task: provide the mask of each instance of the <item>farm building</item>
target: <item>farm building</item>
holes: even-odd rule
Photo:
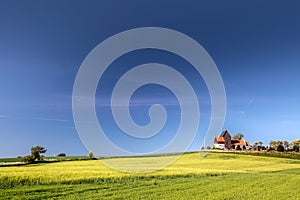
[[[232,140],[231,137],[230,133],[226,130],[220,134],[220,136],[215,137],[214,144],[214,148],[219,149],[229,149],[227,150],[234,149],[239,150],[248,149],[250,146],[250,142],[246,142],[245,140]]]

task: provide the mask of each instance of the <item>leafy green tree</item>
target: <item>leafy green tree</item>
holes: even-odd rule
[[[34,146],[36,147],[32,147],[31,150],[31,155],[35,157],[33,158],[36,160],[42,160],[42,158],[41,154],[43,154],[47,151],[44,147],[40,146]]]
[[[245,136],[241,133],[238,133],[236,134],[231,138],[235,140],[240,140]]]
[[[282,141],[283,145],[285,150],[287,150],[289,146],[289,142],[287,141]]]
[[[277,151],[283,152],[285,149],[283,143],[284,142],[279,140],[275,141],[271,140],[273,141],[270,141],[270,147]]]
[[[33,156],[31,155],[29,155],[24,157],[23,156],[22,161],[27,164],[31,164],[34,163],[34,159],[35,160]]]
[[[65,153],[60,153],[56,156],[63,157],[67,156],[66,155]]]
[[[284,152],[285,150],[283,144],[279,144],[276,150],[280,152]]]
[[[35,162],[37,160],[42,160],[42,156],[43,157],[41,154],[45,153],[47,151],[44,147],[40,146],[36,146],[31,148],[31,155],[26,156],[22,159],[26,164],[30,164]]]
[[[253,149],[256,150],[258,150],[258,144],[260,143],[256,142],[253,144]]]
[[[91,151],[88,153],[88,157],[91,159],[94,157],[93,153]]]
[[[295,140],[291,141],[291,144],[294,151],[299,152],[300,144],[300,139]]]
[[[270,145],[270,149],[271,149],[275,150],[277,147],[277,142],[273,140],[272,139],[269,143]]]
[[[260,151],[262,148],[263,142],[259,141],[258,141],[254,143],[253,146],[254,150],[256,150]]]

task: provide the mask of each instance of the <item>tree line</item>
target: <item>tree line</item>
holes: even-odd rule
[[[44,157],[44,155],[41,155],[47,152],[47,149],[45,147],[41,146],[33,146],[31,149],[31,154],[23,157],[20,157],[24,163],[29,164],[35,163],[37,161],[42,161]],[[91,151],[87,155],[89,159],[96,159]],[[67,155],[64,153],[60,153],[56,156],[60,157],[64,157]]]
[[[285,140],[272,140],[269,142],[269,146],[265,146],[264,147],[263,142],[259,141],[255,142],[254,143],[251,148],[254,150],[258,150],[258,151],[262,150],[271,151],[287,152],[290,151],[299,152],[300,146],[300,139],[298,139],[290,142],[289,142]],[[232,139],[237,140],[241,140],[244,136],[244,134],[240,133],[236,133],[232,138]]]
[[[259,141],[254,142],[252,146],[250,146],[249,150],[254,150],[261,151],[261,150],[265,151],[269,151],[288,152],[299,152],[300,148],[300,139],[297,139],[290,142],[285,140],[271,140],[267,146],[263,145],[263,142]],[[236,133],[232,138],[234,140],[241,140],[244,138],[244,134],[240,133]],[[210,149],[213,147],[207,146],[206,149]],[[206,148],[202,147],[201,150],[205,149]]]
[[[285,140],[272,140],[269,142],[269,146],[264,146],[262,142],[259,141],[254,143],[253,145],[253,149],[256,150],[260,151],[261,150],[273,151],[286,152],[290,152],[294,151],[295,152],[299,152],[300,144],[300,139],[296,139],[298,140],[294,140],[290,142],[289,142]]]

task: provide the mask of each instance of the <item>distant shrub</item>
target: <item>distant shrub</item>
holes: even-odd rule
[[[213,149],[209,146],[207,146],[206,149],[211,150],[209,149]]]
[[[93,153],[91,151],[88,153],[88,157],[91,159],[94,157]]]
[[[274,151],[276,150],[272,147],[270,147],[269,146],[268,151]]]
[[[284,152],[284,146],[283,145],[279,145],[277,148],[277,151],[282,152]]]
[[[23,156],[22,160],[24,163],[29,164],[34,163],[35,159],[36,158],[32,155],[29,155],[24,157]]]
[[[211,149],[216,150],[224,150],[224,148],[214,147]]]
[[[299,146],[293,146],[293,149],[292,150],[296,152],[299,152]]]
[[[67,155],[64,153],[60,153],[56,156],[65,157]]]
[[[257,146],[257,151],[261,151],[262,149],[262,147],[261,146]]]

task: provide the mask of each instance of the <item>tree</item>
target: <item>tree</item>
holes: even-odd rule
[[[56,156],[63,157],[67,156],[66,155],[65,153],[60,153]]]
[[[31,150],[31,155],[34,156],[35,160],[38,159],[36,160],[40,160],[42,159],[41,154],[43,154],[47,151],[44,147],[40,146],[34,146],[36,147],[32,147]]]
[[[240,140],[245,136],[241,133],[238,133],[236,134],[231,138],[235,140]]]
[[[300,144],[300,139],[295,140],[291,141],[291,144],[294,151],[299,152]]]
[[[278,151],[283,152],[285,149],[283,145],[283,141],[278,140],[276,141],[272,141],[274,140],[270,141],[270,147],[275,150]]]
[[[23,156],[22,161],[27,164],[31,164],[34,163],[34,159],[35,160],[33,156],[31,155],[29,155],[24,157]]]
[[[270,146],[270,150],[273,150],[271,149],[275,150],[277,148],[276,144],[277,145],[276,141],[272,140],[269,142]]]
[[[263,142],[259,141],[256,143],[258,143],[257,146],[258,151],[260,151],[262,148]]]
[[[277,150],[277,151],[282,152],[286,151],[285,150],[283,145],[282,144],[282,143],[278,145]]]
[[[30,164],[35,162],[35,160],[42,160],[42,156],[43,157],[41,154],[45,153],[47,151],[44,147],[40,146],[36,146],[31,148],[31,155],[26,156],[22,159],[26,164]]]
[[[255,150],[259,150],[258,149],[259,142],[255,142],[253,145],[253,149]]]
[[[289,142],[287,141],[283,141],[283,145],[285,150],[288,150],[289,144]]]
[[[91,159],[94,157],[93,153],[91,151],[88,153],[88,157]]]

